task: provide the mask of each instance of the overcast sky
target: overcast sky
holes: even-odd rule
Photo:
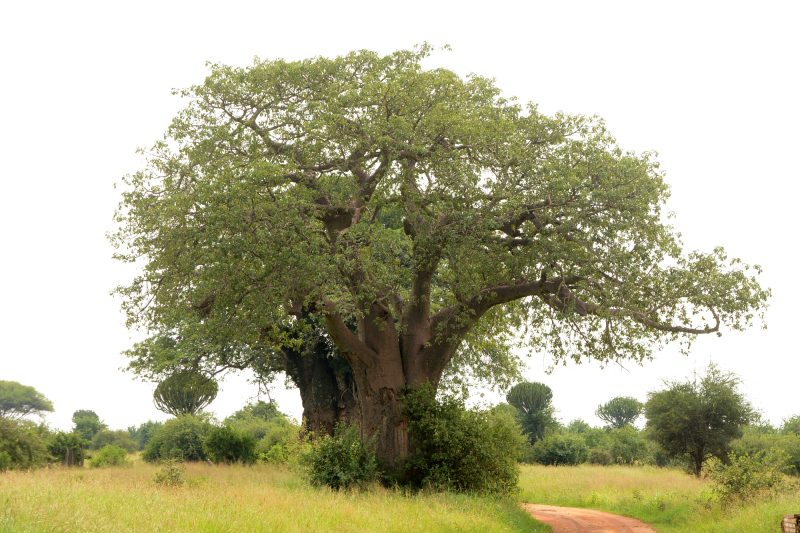
[[[624,150],[656,150],[673,192],[667,208],[677,213],[675,225],[689,251],[724,246],[730,255],[764,267],[761,283],[774,291],[767,317],[768,329],[698,339],[689,358],[670,348],[643,366],[566,365],[547,375],[548,354],[529,357],[527,379],[551,385],[558,414],[566,422],[577,417],[599,425],[593,410],[615,395],[630,395],[642,400],[665,379],[681,379],[712,362],[743,377],[746,395],[774,423],[800,412],[798,344],[800,285],[796,282],[800,136],[798,102],[800,71],[799,3],[793,2],[691,2],[393,2],[160,2],[5,2],[0,9],[0,102],[3,106],[0,149],[0,203],[2,303],[0,307],[0,378],[33,386],[54,402],[56,411],[46,417],[51,426],[69,430],[75,409],[94,409],[112,429],[168,418],[152,406],[152,386],[118,370],[127,363],[120,353],[143,335],[125,329],[119,304],[108,292],[132,279],[135,271],[110,259],[113,251],[106,239],[121,192],[113,184],[145,165],[134,150],[157,141],[184,103],[169,90],[203,82],[207,61],[246,67],[255,57],[295,60],[318,55],[336,56],[358,48],[387,53],[425,41],[453,50],[434,54],[428,65],[492,77],[507,96],[539,103],[541,111],[602,116]],[[240,377],[227,379],[210,409],[222,418],[244,405],[257,392]],[[298,418],[302,410],[297,389],[286,391],[280,381],[272,392],[281,409]]]

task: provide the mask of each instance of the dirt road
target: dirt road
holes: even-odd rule
[[[657,533],[656,531],[640,520],[599,511],[583,509],[532,504],[522,504],[525,509],[538,520],[552,526],[552,533]]]

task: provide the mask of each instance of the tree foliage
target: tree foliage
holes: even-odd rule
[[[157,421],[150,420],[137,426],[130,426],[127,430],[131,437],[137,442],[139,450],[143,450],[156,431],[164,423]]]
[[[598,407],[595,413],[598,418],[609,424],[610,428],[622,428],[630,424],[631,426],[643,411],[643,404],[634,398],[630,397],[615,397]]]
[[[736,375],[720,371],[714,364],[710,364],[704,376],[683,382],[665,382],[666,389],[649,393],[645,406],[646,426],[651,437],[672,457],[686,456],[695,475],[700,476],[704,461],[715,456],[723,462],[727,460],[731,442],[742,435],[742,428],[755,413],[746,398],[738,391],[740,380]]]
[[[329,337],[353,371],[361,421],[369,433],[379,428],[378,456],[391,461],[406,444],[403,424],[394,424],[403,387],[446,381],[447,366],[491,372],[518,345],[551,353],[556,361],[629,358],[640,362],[667,342],[748,326],[761,316],[768,296],[742,261],[728,259],[723,249],[686,253],[660,211],[669,193],[653,154],[624,152],[597,117],[542,114],[535,105],[522,106],[501,96],[493,81],[473,74],[465,79],[448,70],[421,68],[432,49],[428,45],[383,56],[365,50],[331,59],[321,57],[295,62],[260,60],[247,69],[214,64],[204,83],[178,92],[190,102],[149,152],[147,169],[128,177],[116,220],[121,226],[112,237],[122,261],[144,261],[141,274],[119,290],[130,325],[206,348],[210,364],[226,365],[222,353],[271,350],[296,343],[295,326],[304,312],[322,316]]]
[[[163,412],[174,416],[187,415],[195,415],[215,399],[218,391],[218,385],[214,380],[194,371],[184,370],[173,373],[159,383],[154,392],[153,397],[156,408]]]
[[[132,453],[140,449],[138,442],[134,440],[127,430],[111,430],[105,429],[97,432],[92,439],[89,448],[93,450],[99,450],[109,445],[126,450],[127,453]]]
[[[21,421],[0,417],[0,454],[4,457],[2,470],[7,468],[14,469],[27,469],[42,466],[48,459],[45,441],[40,428],[27,421]]]
[[[201,413],[200,415],[179,415],[175,418],[169,420],[159,427],[150,440],[142,454],[142,458],[150,463],[160,460],[175,459],[182,461],[198,461],[207,459],[203,446],[204,440],[214,426],[209,416]]]
[[[79,433],[69,433],[60,431],[51,435],[47,442],[47,449],[51,456],[67,466],[82,466],[85,458],[83,448],[85,441]]]
[[[88,444],[100,430],[108,429],[108,427],[93,410],[78,410],[73,413],[72,419],[73,425],[73,432],[79,435]]]
[[[22,418],[30,414],[34,414],[41,415],[45,412],[54,412],[53,404],[46,397],[31,386],[26,386],[14,381],[0,381],[0,417],[14,420]]]

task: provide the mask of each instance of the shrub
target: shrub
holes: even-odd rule
[[[407,392],[403,400],[403,409],[408,421],[410,452],[399,474],[399,483],[415,488],[427,486],[439,490],[493,494],[508,494],[516,490],[518,475],[517,459],[519,446],[519,429],[499,418],[492,419],[487,412],[465,409],[462,402],[449,396],[438,402],[432,387],[425,386]]]
[[[155,484],[171,487],[179,487],[186,483],[185,471],[186,471],[185,467],[178,459],[170,459],[164,462],[161,472],[156,473],[154,477]]]
[[[256,440],[250,435],[237,431],[236,429],[226,425],[221,427],[215,427],[211,429],[203,442],[203,449],[208,458],[217,463],[232,463],[236,462],[251,463],[255,461],[256,457],[255,449],[256,445]]]
[[[4,452],[0,452],[0,472],[3,472],[9,469],[11,464],[12,458],[8,452],[2,451]]]
[[[732,442],[731,447],[732,451],[738,455],[748,455],[757,459],[763,459],[770,451],[779,450],[785,452],[786,464],[785,472],[796,476],[800,474],[800,435],[790,432],[779,432],[763,433],[754,428],[747,427],[744,432],[742,437]]]
[[[726,466],[719,459],[713,458],[708,461],[708,474],[715,484],[712,490],[724,504],[730,503],[735,500],[746,500],[761,493],[779,489],[783,483],[782,469],[785,468],[786,458],[785,453],[781,451],[770,451],[763,458],[759,459],[746,455],[738,455],[731,453],[728,458],[730,463]]]
[[[349,426],[343,423],[337,423],[333,436],[321,436],[301,454],[301,464],[309,481],[314,485],[319,486],[326,485],[336,490],[351,488],[362,488],[377,480],[380,473],[374,447],[376,439],[374,436],[369,443],[363,440],[357,427]]]
[[[610,465],[614,463],[614,457],[610,451],[605,449],[595,448],[591,448],[588,452],[587,461],[591,464],[597,465],[606,466]]]
[[[531,454],[532,450],[532,446],[527,435],[523,431],[518,419],[518,412],[516,408],[506,403],[501,403],[489,409],[487,416],[492,423],[500,423],[515,428],[517,440],[517,450],[516,459],[518,462],[529,463],[533,462]]]
[[[130,433],[125,430],[112,430],[104,429],[97,432],[94,436],[89,447],[93,450],[99,450],[109,445],[125,449],[129,454],[139,450],[139,446],[137,442],[131,438]]]
[[[48,438],[47,450],[54,459],[68,466],[82,466],[84,461],[84,453],[83,446],[86,441],[82,439],[81,435],[75,433],[57,432]]]
[[[128,452],[123,448],[112,445],[106,445],[93,457],[89,461],[89,467],[95,467],[118,466],[132,466],[132,464],[126,457]]]
[[[48,458],[46,443],[41,434],[44,429],[28,421],[16,421],[0,417],[0,454],[3,454],[2,464],[6,465],[2,469],[24,469],[33,468],[44,465]]]
[[[533,448],[533,454],[536,462],[545,465],[577,465],[585,462],[588,456],[588,449],[584,440],[581,436],[572,434],[563,435],[553,434],[536,443]]]
[[[613,429],[609,432],[609,440],[610,442],[609,451],[614,460],[618,464],[631,465],[635,463],[639,463],[643,461],[647,454],[647,443],[644,437],[634,427],[628,426],[623,428]]]
[[[580,434],[589,449],[593,448],[609,450],[610,446],[610,442],[608,433],[604,429],[593,427],[583,429],[585,430]]]
[[[182,415],[168,421],[156,431],[142,454],[143,459],[150,462],[173,458],[189,461],[206,460],[206,455],[203,449],[203,442],[213,426],[209,415],[202,414],[200,415]]]

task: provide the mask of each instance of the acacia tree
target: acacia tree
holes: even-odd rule
[[[609,424],[612,429],[618,428],[622,428],[629,424],[633,424],[643,411],[643,404],[634,398],[630,397],[614,397],[605,404],[599,405],[595,413],[599,418]]]
[[[737,390],[741,382],[737,375],[721,371],[712,363],[702,378],[683,382],[665,382],[666,389],[649,393],[644,409],[647,420],[646,427],[653,439],[672,457],[686,456],[695,475],[700,477],[704,461],[714,456],[727,464],[730,442],[742,436],[742,427],[750,421],[755,414],[747,399]]]
[[[16,420],[31,414],[43,415],[44,412],[54,412],[53,404],[44,395],[37,391],[34,387],[23,385],[17,382],[0,380],[0,417]]]
[[[367,51],[295,62],[258,60],[248,69],[215,64],[204,83],[178,92],[190,101],[149,153],[147,169],[125,178],[126,188],[116,217],[121,226],[112,238],[123,261],[145,260],[141,275],[118,290],[130,325],[157,332],[179,330],[187,338],[216,338],[251,346],[297,346],[291,331],[304,312],[323,317],[328,336],[350,366],[357,396],[359,422],[365,434],[378,433],[378,457],[390,463],[407,452],[407,426],[399,408],[403,389],[429,382],[436,387],[461,346],[523,327],[528,348],[548,351],[557,359],[647,359],[654,348],[670,341],[749,326],[763,310],[768,296],[740,261],[728,261],[722,249],[684,254],[671,227],[662,223],[660,210],[669,193],[651,153],[637,155],[620,149],[599,119],[565,115],[545,116],[533,105],[524,107],[503,98],[491,80],[474,75],[464,78],[444,69],[424,70],[419,63],[431,52],[424,46],[382,57]]]

